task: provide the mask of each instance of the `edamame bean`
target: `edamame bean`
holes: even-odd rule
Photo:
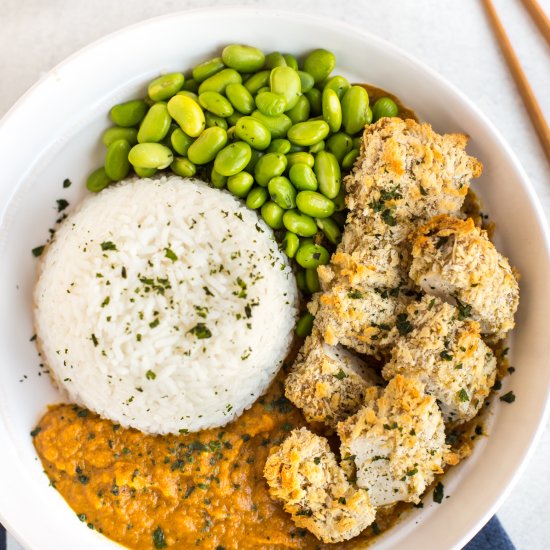
[[[168,111],[171,116],[179,125],[186,134],[191,137],[197,137],[205,128],[205,119],[204,114],[199,104],[192,99],[182,95],[176,95],[169,100],[167,105]]]
[[[283,54],[283,57],[285,61],[287,66],[297,71],[298,69],[298,64],[297,60],[293,55],[289,54]]]
[[[150,82],[148,86],[148,95],[150,99],[156,102],[166,100],[173,96],[182,88],[184,81],[184,74],[177,72],[163,75]]]
[[[316,191],[318,186],[316,177],[311,167],[303,163],[299,163],[291,165],[289,172],[289,177],[294,186],[300,191]]]
[[[277,116],[283,113],[286,108],[286,100],[282,95],[269,91],[258,93],[255,99],[256,106],[261,113],[267,116]]]
[[[367,109],[367,124],[371,124],[373,120],[373,113],[370,106]]]
[[[280,66],[275,68],[271,71],[270,78],[270,85],[271,91],[284,97],[286,104],[285,112],[291,109],[296,105],[301,93],[301,82],[298,74],[293,68]]]
[[[334,133],[339,131],[342,123],[342,108],[337,94],[332,88],[325,88],[322,94],[322,115],[324,119],[330,127],[330,131]]]
[[[187,90],[183,90],[179,92],[175,95],[182,95],[188,97],[192,99],[198,103],[198,95],[195,93]]]
[[[137,136],[138,143],[151,142],[158,142],[162,141],[169,131],[172,120],[169,113],[168,114],[167,104],[163,102],[158,102],[151,106],[144,118],[140,126]]]
[[[182,156],[186,156],[190,146],[194,140],[189,136],[182,131],[181,128],[176,128],[171,134],[170,139],[172,147],[178,154]]]
[[[240,113],[247,115],[251,113],[255,107],[254,99],[251,94],[245,86],[237,83],[227,85],[225,92],[227,97],[235,109]]]
[[[396,104],[391,98],[387,97],[382,97],[377,100],[374,104],[372,110],[372,119],[374,123],[383,117],[396,117],[398,113],[398,108]]]
[[[228,130],[228,123],[229,117],[227,120],[208,111],[205,111],[205,122],[206,128],[217,127],[223,128],[224,130]]]
[[[210,180],[212,186],[218,189],[223,189],[226,185],[228,178],[228,177],[221,174],[213,167],[211,171],[211,175]]]
[[[215,169],[221,174],[225,176],[232,176],[243,170],[249,162],[251,158],[251,149],[249,144],[242,141],[237,141],[225,147],[218,152],[215,158],[214,165]]]
[[[181,89],[183,91],[188,91],[194,93],[198,92],[198,82],[193,78],[189,78],[191,79],[185,79]]]
[[[266,56],[265,61],[265,65],[268,69],[272,69],[281,66],[286,66],[286,61],[283,55],[279,52],[272,52]]]
[[[203,81],[198,88],[199,95],[207,91],[214,91],[224,95],[227,85],[233,83],[242,83],[242,76],[235,70],[230,68],[226,68]]]
[[[339,132],[327,138],[326,145],[326,150],[334,154],[339,164],[340,164],[345,156],[353,147],[353,141],[351,137],[347,134],[343,132]]]
[[[337,196],[340,189],[341,175],[340,167],[336,158],[333,154],[326,151],[320,151],[315,158],[314,170],[318,183],[320,192],[328,198],[331,199]]]
[[[324,49],[317,49],[310,53],[306,58],[304,62],[304,70],[312,75],[316,84],[327,78],[334,68],[336,64],[336,59],[333,53]]]
[[[324,139],[328,134],[330,130],[329,125],[323,120],[310,120],[305,122],[301,122],[293,125],[288,131],[287,135],[287,139],[293,143],[304,146],[310,146]]]
[[[351,170],[356,160],[359,155],[359,150],[357,149],[352,149],[344,158],[342,162],[342,168],[345,170]]]
[[[196,168],[194,164],[188,159],[183,157],[176,157],[172,163],[171,162],[170,168],[174,174],[183,177],[193,177],[196,173]]]
[[[289,141],[285,139],[280,138],[273,140],[269,146],[266,150],[267,153],[272,152],[284,154],[286,155],[290,150],[291,145]]]
[[[127,176],[130,169],[130,164],[128,160],[128,155],[131,148],[130,144],[125,139],[120,139],[115,141],[108,147],[105,160],[105,172],[110,179],[114,181],[119,181],[123,179]]]
[[[238,137],[235,132],[235,126],[231,126],[233,127],[228,128],[227,132],[228,140],[229,142],[233,142],[238,140]]]
[[[304,152],[308,152],[308,148],[304,146],[301,146],[294,144],[291,143],[291,147],[289,153]]]
[[[115,127],[111,127],[106,130],[102,135],[102,140],[103,144],[107,147],[112,143],[117,140],[124,139],[132,145],[137,143],[137,129],[133,128]]]
[[[246,204],[248,208],[253,209],[259,209],[267,200],[269,195],[267,189],[263,187],[255,186],[250,191],[247,196],[246,200]]]
[[[199,104],[205,109],[216,115],[224,118],[230,116],[234,111],[233,107],[228,99],[227,99],[219,93],[214,91],[207,91],[199,94]]]
[[[227,189],[237,196],[241,198],[246,197],[251,189],[254,183],[253,176],[249,173],[244,171],[229,177],[227,180]]]
[[[298,248],[300,244],[299,239],[297,235],[289,231],[287,231],[283,240],[282,243],[283,248],[287,257],[292,258],[294,257]]]
[[[238,137],[245,142],[256,149],[263,150],[267,148],[271,141],[271,136],[269,131],[264,124],[263,124],[258,120],[250,116],[243,116],[238,121],[235,127],[235,132]]]
[[[369,99],[367,91],[360,86],[354,85],[349,88],[344,95],[341,105],[342,107],[342,123],[347,134],[354,134],[362,130],[367,123],[367,111],[369,104]]]
[[[283,221],[282,221],[284,212],[283,208],[282,208],[273,201],[267,201],[261,208],[261,213],[262,217],[267,224],[267,225],[276,230],[283,228]]]
[[[314,318],[311,314],[307,312],[302,315],[298,321],[296,325],[295,332],[297,336],[301,338],[305,338],[311,334],[313,326]]]
[[[296,190],[287,178],[283,176],[278,176],[270,179],[268,183],[268,191],[272,200],[283,209],[288,210],[296,207]]]
[[[292,122],[288,116],[284,114],[273,117],[270,117],[262,114],[259,110],[256,110],[250,115],[254,118],[258,120],[270,131],[272,139],[285,138],[288,131],[292,124]]]
[[[321,91],[313,87],[310,91],[305,94],[310,104],[310,108],[311,116],[318,116],[322,114],[322,96]]]
[[[235,126],[237,123],[244,115],[237,111],[235,111],[232,115],[227,118],[227,123],[231,126]]]
[[[265,57],[262,51],[257,48],[249,46],[236,44],[232,44],[225,47],[222,52],[222,59],[226,66],[234,69],[242,73],[248,73],[260,70],[264,64]]]
[[[311,243],[307,243],[301,245],[297,251],[295,257],[298,264],[302,267],[307,269],[316,268],[319,266],[328,264],[330,256],[328,250],[324,247],[320,245]]]
[[[117,126],[126,127],[130,127],[138,125],[144,117],[147,111],[147,105],[145,101],[141,100],[132,100],[127,102],[116,105],[110,110],[110,118]]]
[[[314,219],[294,209],[285,212],[283,216],[283,223],[286,229],[302,237],[311,237],[317,233],[317,228]]]
[[[249,78],[244,84],[245,88],[253,95],[257,94],[260,89],[265,86],[269,84],[270,70],[263,70],[256,73]]]
[[[324,150],[325,148],[325,141],[323,140],[309,147],[308,151],[313,154]]]
[[[309,100],[308,102],[307,98],[303,95],[299,97],[298,101],[294,107],[285,114],[292,120],[292,124],[296,124],[300,122],[304,122],[309,119],[310,109]]]
[[[309,268],[305,270],[305,278],[306,286],[309,292],[313,294],[320,291],[321,289],[320,283],[316,268]]]
[[[129,152],[128,159],[131,164],[142,168],[151,168],[162,169],[167,167],[173,162],[173,152],[167,147],[158,143],[139,143],[133,146]]]
[[[258,160],[254,169],[254,176],[255,180],[259,185],[264,187],[268,185],[269,180],[274,177],[282,175],[286,169],[287,161],[286,156],[278,153],[267,153]]]
[[[312,75],[304,71],[298,70],[298,74],[300,79],[301,85],[301,90],[304,94],[310,91],[314,86],[314,80]]]
[[[305,190],[307,191],[300,191],[296,197],[296,204],[298,209],[303,213],[315,218],[327,218],[331,216],[335,209],[334,203],[323,195],[317,192]]]
[[[135,166],[134,169],[136,175],[142,178],[149,178],[153,176],[157,171],[157,169],[153,168],[144,168]]]
[[[260,88],[257,93],[256,95],[258,95],[262,93],[271,91],[271,90],[269,86],[265,86],[261,88]]]
[[[352,148],[360,149],[361,148],[362,140],[362,135],[361,135],[353,138],[352,139],[352,143],[353,147]]]
[[[253,148],[251,148],[251,158],[249,162],[244,169],[244,171],[245,171],[252,174],[254,170],[255,166],[260,158],[262,157],[264,153]]]
[[[300,270],[296,272],[296,282],[298,287],[300,291],[304,293],[308,293],[308,290],[305,281],[305,270],[301,269]]]
[[[305,164],[311,168],[313,168],[314,164],[314,156],[307,152],[298,151],[300,152],[292,152],[286,155],[287,159],[287,163],[289,168],[296,164]]]
[[[193,78],[199,84],[222,70],[225,66],[220,56],[199,64],[195,67],[192,72]]]
[[[339,100],[341,101],[346,91],[351,87],[347,79],[338,75],[328,79],[323,88],[323,91],[327,89],[331,89],[336,92]]]
[[[187,156],[192,163],[202,165],[212,161],[216,156],[227,144],[227,133],[223,128],[217,127],[212,127],[204,130],[189,148]],[[222,172],[217,168],[220,173]],[[227,175],[231,174],[223,174]]]
[[[341,233],[340,229],[335,221],[331,218],[316,218],[317,225],[326,237],[332,244],[336,245],[340,242],[341,238]]]
[[[93,171],[87,178],[86,186],[88,190],[95,193],[99,192],[111,184],[113,180],[107,175],[104,167],[103,166]]]

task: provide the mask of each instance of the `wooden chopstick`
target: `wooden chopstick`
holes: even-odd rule
[[[483,0],[484,6],[496,37],[514,79],[521,95],[522,99],[537,133],[546,155],[550,162],[550,129],[546,121],[543,113],[518,59],[508,38],[504,28],[495,10],[491,0]]]
[[[550,46],[550,20],[536,0],[521,0],[527,9],[535,23],[537,24],[541,33]]]

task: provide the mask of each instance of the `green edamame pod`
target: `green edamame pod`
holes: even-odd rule
[[[283,96],[286,102],[286,106],[285,111],[292,109],[296,104],[301,94],[301,82],[297,71],[289,67],[283,66],[278,66],[271,71],[270,78],[270,87],[272,92]]]
[[[341,238],[341,233],[340,229],[335,221],[331,218],[316,218],[317,225],[326,237],[332,244],[336,245],[340,242]]]
[[[105,188],[114,181],[107,175],[104,167],[103,166],[93,171],[87,178],[86,186],[88,190],[95,193],[99,192]]]
[[[198,96],[196,93],[186,90],[181,90],[183,91],[179,91],[176,95],[182,95],[188,97],[192,99],[198,103]]]
[[[136,175],[142,178],[149,178],[153,176],[157,171],[157,169],[155,168],[144,168],[136,166],[134,168]]]
[[[265,57],[262,51],[257,48],[249,46],[236,44],[232,44],[225,47],[222,52],[222,59],[226,66],[234,69],[242,73],[251,73],[259,70],[264,66]]]
[[[236,70],[229,68],[225,68],[200,83],[198,91],[199,95],[207,91],[213,91],[224,95],[227,85],[233,83],[242,83],[242,76]]]
[[[235,195],[241,198],[246,197],[254,184],[254,180],[251,174],[247,172],[243,171],[231,176],[227,179],[227,189]]]
[[[342,100],[342,122],[345,132],[351,135],[363,130],[364,127],[367,123],[367,112],[369,105],[369,99],[367,91],[361,86],[354,85],[347,90]]]
[[[324,84],[323,91],[327,89],[331,89],[336,92],[339,100],[341,101],[346,92],[350,87],[349,81],[345,78],[341,76],[337,75],[328,79],[326,83]]]
[[[103,144],[107,147],[113,142],[120,139],[125,139],[129,144],[133,145],[137,143],[137,129],[133,128],[115,127],[111,127],[104,131],[102,135],[102,140]]]
[[[150,82],[148,86],[148,95],[150,99],[156,102],[168,99],[175,95],[182,87],[184,83],[184,74],[177,72],[163,75]]]
[[[282,242],[282,246],[287,257],[292,258],[294,257],[298,248],[300,244],[299,239],[297,235],[289,231],[287,231],[284,238]]]
[[[190,145],[195,141],[191,137],[184,133],[180,128],[176,128],[171,134],[170,139],[172,148],[181,156],[186,156]]]
[[[126,127],[130,127],[138,125],[144,117],[147,111],[147,105],[145,101],[141,100],[132,100],[127,102],[116,105],[110,110],[110,118],[117,126]]]
[[[204,114],[199,104],[189,97],[181,95],[176,95],[169,100],[167,105],[168,111],[171,116],[188,136],[193,137],[197,137],[205,128],[205,119]]]
[[[264,153],[253,148],[251,148],[251,158],[249,162],[244,169],[244,171],[245,171],[252,174],[254,170],[255,166],[258,161],[263,155]]]
[[[198,82],[193,78],[188,78],[190,79],[185,79],[181,89],[182,91],[186,91],[191,92],[196,94],[198,90]]]
[[[371,108],[370,105],[367,109],[367,124],[371,124],[373,120],[373,113]]]
[[[228,125],[229,116],[226,121],[226,119],[216,115],[206,110],[205,115],[205,122],[206,128],[217,127],[222,128],[227,131]]]
[[[311,334],[313,326],[314,318],[310,313],[306,313],[301,316],[296,325],[295,332],[297,336],[301,338],[305,338]]]
[[[158,102],[151,106],[141,123],[137,136],[138,143],[153,142],[160,142],[165,138],[169,131],[172,120],[167,108],[167,104],[163,102]]]
[[[217,127],[212,127],[204,130],[189,148],[187,156],[192,163],[202,165],[212,161],[216,156],[227,144],[227,133],[223,128]]]
[[[167,167],[173,162],[173,152],[167,147],[158,143],[139,143],[132,147],[128,154],[128,159],[131,164],[142,168],[149,168],[162,169]]]
[[[320,151],[315,158],[314,170],[318,183],[320,192],[328,198],[332,199],[337,196],[340,189],[341,181],[341,174],[340,167],[336,158],[333,154],[326,151]]]
[[[315,167],[314,166],[314,156],[307,152],[300,151],[298,152],[292,152],[286,155],[287,159],[287,163],[289,168],[296,164],[305,164],[311,168]]]
[[[359,150],[357,149],[352,149],[344,158],[342,162],[342,169],[347,170],[351,170],[356,160],[359,155]]]
[[[322,96],[321,91],[315,88],[310,89],[305,95],[310,103],[310,111],[312,116],[318,116],[322,114]]]
[[[346,195],[345,188],[341,187],[337,195],[332,199],[335,205],[335,209],[336,213],[342,212],[346,209],[346,205],[345,198],[346,200]]]
[[[268,183],[268,191],[272,200],[283,209],[288,210],[296,207],[296,190],[287,178],[283,176],[277,176],[270,179]]]
[[[286,156],[278,153],[267,153],[258,160],[254,169],[254,176],[256,183],[263,187],[267,186],[270,179],[283,174],[286,168],[287,164]]]
[[[341,164],[343,159],[348,152],[353,148],[353,141],[351,137],[347,134],[343,132],[339,132],[327,138],[326,145],[326,150],[332,153],[336,158],[339,164]]]
[[[320,283],[316,268],[309,268],[305,270],[305,280],[308,291],[312,294],[320,291],[321,289]]]
[[[288,131],[292,124],[292,122],[286,114],[279,115],[274,117],[270,117],[262,114],[259,110],[256,110],[250,115],[254,118],[258,120],[270,131],[272,139],[285,138]]]
[[[251,149],[249,144],[242,141],[237,141],[225,147],[218,152],[215,158],[214,165],[215,169],[221,174],[225,176],[232,176],[243,170],[249,162],[251,158]]]
[[[296,272],[296,283],[300,291],[306,294],[309,293],[305,282],[305,270],[301,269]]]
[[[251,113],[255,107],[254,99],[246,87],[243,84],[233,83],[227,86],[225,92],[227,97],[235,109],[240,113],[247,115]]]
[[[213,167],[211,171],[211,175],[210,180],[212,186],[218,189],[223,189],[226,185],[228,178],[228,177],[221,174]]]
[[[202,63],[196,66],[192,71],[193,79],[199,84],[210,77],[221,71],[225,66],[220,56],[212,59]]]
[[[387,97],[382,97],[377,100],[374,104],[372,108],[372,121],[375,122],[384,117],[396,117],[399,110],[395,102],[391,98]]]
[[[196,168],[194,164],[188,159],[183,157],[176,157],[170,165],[171,171],[175,174],[182,177],[193,177],[196,173]]]
[[[283,57],[285,61],[287,66],[297,71],[298,71],[298,62],[296,58],[292,55],[290,54],[283,54]]]
[[[127,176],[130,169],[130,164],[128,160],[128,155],[131,148],[130,144],[125,139],[121,139],[115,141],[108,147],[105,160],[105,172],[110,179],[114,181],[119,181],[123,179]]]
[[[237,111],[236,111],[226,119],[229,126],[235,126],[240,119],[244,116],[246,116]]]
[[[307,243],[301,245],[297,251],[295,257],[298,264],[305,269],[317,268],[319,266],[328,264],[330,257],[328,250],[323,246],[311,243]]]
[[[342,123],[342,108],[337,94],[332,88],[325,88],[322,94],[322,115],[324,119],[330,127],[330,131],[334,133],[339,131]]]
[[[261,113],[267,116],[277,116],[283,113],[286,108],[286,100],[282,95],[269,91],[258,93],[255,99],[256,106]]]
[[[327,218],[331,216],[335,209],[334,203],[323,195],[314,191],[306,191],[300,191],[296,197],[296,203],[297,207],[301,212],[314,218]]]
[[[308,151],[313,154],[324,150],[325,148],[325,141],[323,140],[309,147]]]
[[[265,65],[268,69],[272,69],[281,66],[286,66],[286,61],[283,55],[279,52],[271,52],[266,56],[265,61]]]
[[[301,90],[304,94],[310,91],[314,86],[314,80],[312,75],[304,71],[298,70],[298,74],[301,82]]]
[[[240,118],[235,126],[235,133],[239,138],[254,148],[259,150],[263,150],[267,148],[271,141],[271,135],[267,127],[258,120],[250,116],[244,116]]]
[[[250,191],[247,196],[246,200],[246,204],[248,208],[253,209],[259,209],[267,200],[269,195],[267,189],[263,187],[255,186]]]
[[[286,229],[302,237],[313,237],[317,232],[317,228],[314,219],[294,209],[285,212],[283,216],[283,223]]]
[[[287,135],[287,139],[293,143],[304,146],[310,146],[315,144],[324,139],[328,134],[330,130],[329,125],[323,120],[310,120],[305,122],[301,122],[293,125],[288,131]]]
[[[304,70],[312,75],[316,84],[327,78],[334,68],[336,64],[336,59],[333,53],[324,49],[317,49],[310,53],[306,58],[304,62]]]
[[[306,97],[303,95],[299,97],[298,101],[295,106],[286,113],[291,120],[292,124],[296,124],[300,122],[306,122],[309,118],[310,110],[310,106],[309,102]]]
[[[199,103],[203,108],[217,116],[225,118],[231,115],[234,111],[233,107],[227,98],[226,98],[219,93],[214,91],[207,91],[199,94]]]
[[[270,70],[263,70],[256,73],[249,78],[244,84],[245,88],[253,95],[257,94],[261,88],[269,85]]]
[[[285,139],[280,138],[273,140],[269,146],[266,150],[267,153],[272,152],[284,154],[286,155],[290,150],[291,145],[289,141]]]
[[[289,175],[290,180],[296,188],[301,191],[316,191],[318,186],[316,177],[311,167],[304,163],[297,163],[290,166]]]
[[[272,201],[267,201],[261,208],[261,213],[262,217],[267,224],[267,225],[276,230],[283,228],[283,222],[282,222],[284,211],[279,205]]]

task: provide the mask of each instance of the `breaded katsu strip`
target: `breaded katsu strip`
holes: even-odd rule
[[[311,336],[307,338],[294,364],[293,370],[285,380],[285,396],[302,410],[307,422],[322,422],[334,428],[338,422],[357,412],[362,405],[367,388],[382,381],[364,362],[350,353],[340,346],[330,346],[324,343],[318,331],[314,330]]]
[[[391,359],[384,367],[382,373],[385,379],[389,380],[398,374],[411,378],[417,378],[426,386],[426,392],[434,396],[437,400],[446,422],[466,422],[477,414],[495,381],[496,371],[496,360],[491,350],[480,338],[478,322],[462,318],[460,310],[432,296],[426,296],[419,302],[410,304],[406,311],[407,330],[397,338],[391,352]]]
[[[264,470],[264,474],[270,489],[270,493],[273,498],[283,501],[285,510],[290,513],[296,525],[307,529],[323,542],[332,543],[353,538],[374,521],[375,511],[370,503],[367,491],[351,486],[325,439],[313,434],[305,428],[293,430],[281,446],[275,447],[267,460]]]
[[[374,507],[389,505],[398,501],[419,502],[421,495],[433,480],[435,474],[442,473],[448,448],[445,442],[443,419],[434,397],[426,395],[422,383],[398,375],[390,381],[385,389],[373,387],[367,391],[365,406],[356,414],[338,425],[338,431],[341,441],[342,464],[350,476],[355,477],[357,485],[368,490],[371,502]]]
[[[458,306],[464,317],[470,317],[480,323],[482,333],[494,335],[495,340],[503,338],[514,325],[514,315],[519,303],[519,289],[518,284],[507,259],[498,252],[488,238],[486,232],[476,227],[471,219],[463,220],[443,215],[435,217],[418,230],[413,242],[413,260],[410,271],[410,276],[426,293],[438,296],[445,300]]]
[[[404,120],[397,118],[382,118],[376,123],[366,127],[363,137],[361,152],[353,171],[344,181],[348,193],[347,202],[349,209],[358,215],[369,217],[377,213],[388,226],[417,224],[438,214],[458,214],[468,190],[470,180],[481,175],[482,166],[476,159],[467,155],[465,151],[467,137],[461,134],[451,134],[441,135],[434,132],[429,124],[420,124],[412,120]]]

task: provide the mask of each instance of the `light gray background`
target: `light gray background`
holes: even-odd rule
[[[141,20],[174,11],[209,6],[248,5],[309,12],[313,11],[357,25],[394,43],[427,63],[464,91],[491,119],[515,151],[531,179],[548,216],[550,212],[550,166],[543,153],[489,28],[479,0],[320,0],[314,2],[305,0],[222,0],[206,2],[189,0],[0,0],[0,117],[46,71],[80,48],[112,31]],[[539,445],[521,479],[498,514],[513,541],[520,550],[542,550],[550,547],[550,427],[546,426]],[[546,115],[550,121],[550,48],[544,41],[519,0],[493,0]],[[546,11],[550,15],[550,0],[539,0]],[[18,546],[11,540],[7,548],[15,550]]]

